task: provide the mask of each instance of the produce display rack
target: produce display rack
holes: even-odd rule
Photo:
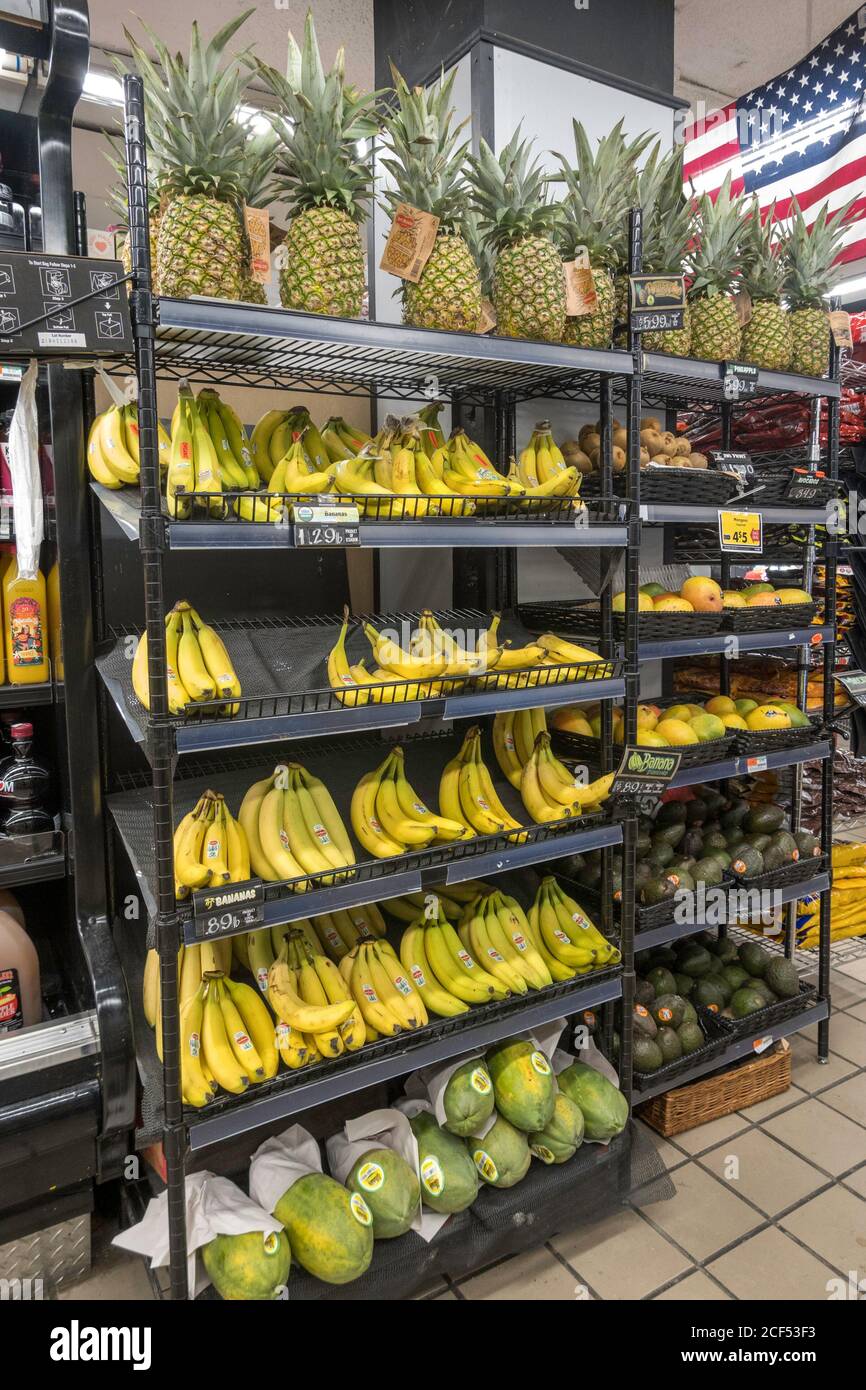
[[[603,884],[610,888],[612,848],[622,845],[623,887],[619,921],[620,966],[451,1020],[435,1020],[397,1045],[388,1040],[305,1073],[282,1075],[242,1096],[220,1099],[201,1113],[184,1109],[180,1092],[177,956],[180,942],[197,940],[193,916],[175,898],[172,838],[176,818],[216,776],[233,798],[254,780],[255,746],[288,740],[294,755],[322,759],[322,777],[340,797],[375,760],[374,731],[423,725],[425,718],[462,719],[540,704],[600,700],[603,771],[613,768],[612,703],[624,700],[626,744],[636,742],[641,661],[727,649],[731,635],[643,645],[638,642],[639,557],[642,525],[712,524],[717,508],[640,508],[639,425],[643,404],[662,400],[670,417],[686,400],[720,401],[729,439],[732,408],[725,395],[725,365],[643,354],[638,329],[629,322],[627,348],[602,351],[337,319],[215,300],[156,300],[151,290],[144,104],[140,79],[123,79],[135,357],[113,368],[137,374],[141,469],[140,490],[110,493],[91,484],[98,509],[141,554],[149,661],[149,709],[136,702],[119,648],[123,632],[107,633],[97,661],[105,706],[114,708],[128,737],[146,754],[147,771],[116,775],[108,804],[117,835],[137,877],[159,958],[163,1050],[161,1124],[166,1169],[172,1298],[188,1298],[184,1179],[190,1154],[205,1147],[519,1031],[591,1006],[620,1004],[619,1084],[631,1106],[637,805],[619,802],[616,812],[401,856],[389,861],[362,862],[301,894],[292,882],[265,885],[265,922],[277,924],[313,913],[545,863],[591,848],[603,849]],[[499,688],[495,678],[443,698],[353,710],[341,707],[315,673],[335,636],[336,619],[318,615],[302,628],[311,658],[299,683],[245,681],[239,716],[228,721],[203,708],[182,721],[169,716],[165,664],[165,561],[171,552],[292,550],[294,527],[196,516],[180,522],[165,515],[159,487],[157,379],[207,385],[231,384],[366,398],[376,392],[401,399],[450,398],[456,413],[476,403],[492,409],[497,459],[515,453],[517,403],[548,398],[589,404],[599,411],[601,444],[600,496],[579,513],[511,504],[458,521],[444,518],[360,520],[360,541],[369,548],[497,550],[486,602],[510,615],[518,611],[516,549],[588,547],[624,555],[625,618],[615,641],[610,564],[601,591],[598,647],[606,678],[594,681],[574,670],[556,687]],[[821,641],[825,666],[825,725],[831,727],[835,600],[835,542],[827,541],[826,628],[750,634],[738,639],[742,650],[793,649]],[[761,372],[760,392],[795,392],[827,399],[830,425],[829,469],[835,478],[838,461],[838,353],[827,381]],[[784,1022],[784,1033],[820,1021],[819,1052],[828,1055],[829,922],[824,895],[817,1001]],[[408,767],[421,792],[456,736],[422,732],[406,742]],[[771,754],[775,767],[823,757],[825,809],[821,845],[830,853],[832,776],[829,741],[817,738],[809,747]],[[629,438],[626,499],[613,496],[612,437],[614,402],[625,401]],[[641,271],[641,214],[636,208],[629,219],[630,270]],[[695,1062],[696,1070],[723,1065],[752,1047],[739,1036],[716,1057]],[[739,775],[748,759],[728,758],[702,770],[703,780]],[[226,631],[255,645],[257,625],[239,621]],[[822,891],[829,879],[823,872],[795,892]],[[197,766],[191,755],[222,751],[225,758]],[[603,894],[602,928],[611,927],[611,894]],[[797,510],[795,521],[815,528],[823,518]],[[787,520],[787,508],[767,509],[768,524]],[[603,1039],[611,1038],[612,1009],[603,1008]],[[286,635],[289,622],[270,629]]]

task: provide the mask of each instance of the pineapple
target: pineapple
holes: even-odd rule
[[[788,315],[781,305],[780,300],[786,269],[781,253],[780,226],[775,220],[775,202],[770,206],[763,221],[758,197],[752,201],[743,235],[742,268],[743,283],[752,300],[752,317],[742,330],[741,359],[766,370],[785,371],[790,367],[793,348],[792,328]]]
[[[236,300],[242,296],[250,250],[242,213],[242,171],[248,131],[236,116],[247,80],[244,66],[245,52],[231,54],[231,61],[220,71],[220,66],[230,40],[252,11],[248,11],[225,25],[203,46],[197,22],[193,21],[188,64],[180,54],[173,56],[148,26],[143,24],[157,54],[158,68],[129,32],[124,31],[145,90],[149,139],[158,161],[161,211],[157,241],[157,272],[161,294],[175,297],[201,295]]]
[[[563,340],[566,300],[561,258],[552,240],[560,210],[547,200],[544,175],[536,162],[531,162],[532,141],[521,141],[519,126],[497,159],[483,138],[480,142],[478,157],[470,160],[473,206],[478,215],[478,232],[497,254],[493,276],[493,297],[499,335],[555,342]]]
[[[475,332],[481,313],[480,275],[462,229],[467,192],[464,170],[468,142],[457,143],[466,121],[452,128],[453,109],[449,105],[457,68],[430,88],[409,88],[397,70],[391,65],[398,108],[385,118],[386,156],[381,162],[394,179],[394,188],[385,192],[383,202],[392,216],[401,201],[440,218],[435,244],[418,283],[403,282],[403,322],[418,327],[450,331]]]
[[[848,225],[854,200],[830,216],[828,203],[822,206],[809,229],[797,201],[793,198],[787,243],[784,250],[786,271],[784,287],[790,310],[789,316],[792,333],[791,371],[818,378],[827,374],[829,358],[829,330],[825,298],[838,276],[834,263],[842,248],[842,240]]]
[[[116,173],[117,181],[108,189],[107,200],[116,213],[123,227],[128,228],[128,195],[125,157],[122,146],[109,135],[110,152],[102,151]],[[151,286],[153,294],[159,294],[157,267],[157,243],[159,216],[159,187],[158,164],[152,150],[148,149],[148,203],[151,270]],[[126,274],[131,273],[132,265],[128,229],[118,239],[119,258]]]
[[[565,183],[564,214],[559,241],[564,260],[573,260],[581,247],[588,252],[598,304],[595,313],[567,319],[564,339],[568,344],[590,348],[608,348],[612,343],[615,318],[624,318],[627,311],[628,284],[626,274],[628,212],[637,195],[636,163],[649,144],[651,136],[645,133],[628,142],[623,134],[622,121],[600,140],[594,155],[583,124],[573,120],[576,161],[574,168],[562,154],[557,155]],[[614,275],[618,270],[621,274],[615,286]]]
[[[324,74],[311,11],[307,13],[302,51],[290,33],[287,78],[257,59],[257,71],[278,103],[278,112],[268,113],[280,141],[277,186],[289,208],[291,220],[285,243],[287,263],[280,276],[281,301],[288,308],[343,317],[356,317],[361,313],[365,292],[365,260],[359,230],[372,189],[372,143],[367,153],[360,153],[358,146],[378,133],[374,94],[362,94],[345,83],[343,49],[338,50],[331,72]]]
[[[737,359],[740,350],[741,330],[730,292],[738,266],[743,230],[741,200],[731,195],[731,178],[728,174],[714,201],[704,193],[698,205],[698,240],[690,255],[692,280],[689,292],[692,357],[714,361]]]
[[[643,232],[643,267],[647,274],[680,273],[694,230],[694,210],[691,202],[683,194],[683,147],[681,146],[653,163],[654,184],[649,188],[649,171],[638,194],[640,204],[644,209]],[[649,352],[657,352],[682,357],[688,356],[691,348],[690,310],[686,305],[683,329],[649,332],[642,335],[642,347]]]

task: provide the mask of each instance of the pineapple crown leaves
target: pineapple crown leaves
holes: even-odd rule
[[[697,201],[697,238],[690,252],[690,272],[692,276],[690,295],[695,298],[712,297],[730,292],[738,270],[743,232],[742,198],[731,193],[731,173],[726,177],[714,200],[707,194],[702,195]]]
[[[496,255],[493,245],[482,233],[480,214],[471,207],[464,212],[462,231],[479,270],[482,294],[492,300],[493,295],[494,277]]]
[[[243,167],[241,178],[241,190],[244,201],[249,207],[264,208],[276,197],[275,169],[279,150],[279,140],[274,130],[249,135],[244,148]]]
[[[280,143],[275,183],[293,216],[311,207],[329,206],[341,209],[359,223],[364,217],[363,203],[370,198],[373,184],[372,146],[367,154],[360,154],[358,146],[378,133],[380,123],[376,108],[380,93],[362,93],[346,83],[344,51],[340,48],[330,71],[324,72],[311,11],[307,13],[302,49],[290,33],[286,77],[255,57],[252,64],[277,102],[278,110],[265,112]]]
[[[650,273],[679,273],[694,235],[695,214],[693,201],[685,196],[683,186],[683,146],[678,147],[666,154],[661,154],[658,144],[652,151],[638,177],[637,203],[643,210],[643,268]]]
[[[638,196],[637,162],[648,148],[653,137],[647,131],[630,140],[623,134],[623,120],[599,140],[594,154],[584,126],[574,118],[575,163],[556,151],[552,152],[561,165],[561,173],[554,178],[566,185],[563,201],[563,219],[560,243],[565,258],[573,258],[579,247],[587,247],[592,265],[615,270],[624,267],[627,251],[627,217]]]
[[[114,171],[116,178],[107,191],[107,201],[125,226],[128,221],[128,196],[125,152],[123,144],[117,136],[106,133],[109,149],[101,152]],[[151,218],[158,214],[159,200],[159,170],[158,161],[148,142],[147,156],[148,172],[148,205]]]
[[[462,232],[467,190],[465,169],[469,142],[457,143],[469,118],[453,126],[454,110],[450,103],[457,68],[446,78],[443,70],[437,82],[428,89],[417,87],[410,89],[396,67],[391,64],[397,108],[384,116],[386,144],[382,165],[394,180],[394,188],[382,191],[382,204],[393,215],[399,202],[406,202],[439,218],[441,231]]]
[[[782,291],[786,273],[786,264],[782,253],[784,241],[781,225],[776,219],[776,205],[775,200],[762,217],[759,199],[755,196],[751,201],[743,226],[741,252],[742,276],[744,286],[754,301],[765,300],[778,301]]]
[[[478,213],[480,233],[498,250],[510,243],[529,236],[542,236],[551,239],[555,236],[561,215],[559,206],[548,201],[546,177],[537,161],[530,162],[533,140],[520,140],[521,128],[520,124],[497,158],[485,140],[480,140],[478,157],[469,157],[472,208]]]
[[[242,170],[249,131],[237,115],[247,80],[242,63],[249,50],[234,55],[221,71],[221,64],[231,38],[254,11],[250,8],[226,24],[204,45],[197,22],[193,20],[188,61],[181,54],[171,55],[164,43],[144,21],[139,20],[156,53],[158,66],[128,30],[124,30],[137,71],[143,80],[148,122],[148,137],[160,168],[160,193],[165,198],[180,194],[199,194],[236,202],[242,195]],[[117,71],[125,73],[123,64],[115,59]]]
[[[791,308],[825,308],[824,297],[832,288],[841,273],[835,262],[842,249],[843,238],[848,226],[862,217],[862,212],[851,214],[857,196],[831,215],[828,202],[822,205],[810,227],[807,223],[796,198],[792,198],[784,254],[785,274],[784,289]]]

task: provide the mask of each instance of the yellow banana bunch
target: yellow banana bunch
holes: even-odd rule
[[[299,764],[279,764],[271,776],[251,786],[245,795],[239,814],[239,823],[246,833],[252,871],[267,881],[294,880],[327,873],[324,883],[332,884],[331,870],[347,868],[355,862],[354,850],[340,815],[324,783]]]
[[[566,894],[552,875],[543,879],[528,917],[529,924],[535,923],[536,944],[540,944],[546,957],[555,961],[579,974],[611,964],[616,964],[621,959],[620,952],[599,931],[575,901]]]
[[[235,882],[244,882],[250,878],[250,864],[249,849],[243,828],[231,815],[221,794],[206,790],[192,811],[182,818],[174,834],[174,864],[177,896],[184,897],[192,890]]]
[[[367,1027],[377,1035],[391,1037],[402,1031],[411,1031],[427,1022],[427,1012],[422,998],[405,971],[401,961],[385,942],[378,943],[362,942],[354,948],[345,959],[345,969],[353,997]]]
[[[525,808],[536,823],[543,824],[580,816],[582,812],[582,788],[576,785],[573,777],[552,753],[549,734],[545,732],[537,734],[534,746],[528,759],[522,767],[520,791]]]
[[[391,751],[378,768],[362,777],[353,794],[351,809],[351,821],[356,836],[365,849],[376,858],[386,858],[401,855],[413,848],[423,848],[435,842],[442,843],[466,837],[466,829],[461,821],[431,812],[406,780],[403,750],[398,748]]]
[[[197,398],[198,413],[209,434],[216,456],[220,481],[224,491],[241,491],[258,486],[258,474],[252,466],[250,455],[249,473],[241,458],[236,456],[220,407],[218,394],[214,390],[207,389],[200,392]]]
[[[438,450],[446,448],[446,441],[438,419],[444,406],[444,402],[430,402],[417,412],[417,418],[420,425],[420,435],[421,445],[426,455],[431,459]]]
[[[466,948],[455,929],[438,906],[438,912],[431,914],[424,924],[423,941],[425,956],[434,980],[453,997],[466,1004],[482,1004],[505,998],[511,991],[497,977],[480,965]]]
[[[384,937],[386,928],[380,911],[375,905],[369,904],[317,915],[311,919],[313,945],[318,945],[333,962],[338,963],[360,942]]]
[[[221,704],[215,712],[224,718],[238,714],[239,706],[235,701],[242,695],[241,686],[224,643],[213,628],[205,624],[197,612],[185,601],[179,601],[166,616],[166,661],[169,713],[182,715],[190,704],[232,698],[232,702]],[[150,709],[149,672],[147,634],[143,633],[138,640],[132,663],[132,684],[137,698],[146,709]]]
[[[126,408],[114,405],[96,419],[91,435],[92,451],[88,448],[88,461],[93,475],[100,482],[107,475],[115,480],[107,486],[128,485],[138,485],[140,472],[137,445],[133,454],[127,444]]]
[[[440,779],[439,798],[442,813],[463,824],[470,834],[493,835],[522,828],[503,804],[481,755],[480,729],[475,726],[469,729],[459,752],[446,766]]]
[[[299,1033],[312,1038],[335,1033],[355,1013],[355,1003],[352,998],[346,998],[337,1002],[311,1003],[302,997],[298,976],[299,972],[289,964],[290,939],[287,935],[278,955],[270,967],[268,979],[268,1000],[274,1012],[281,1021]]]

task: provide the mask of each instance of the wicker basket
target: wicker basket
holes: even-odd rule
[[[746,1059],[719,1073],[664,1093],[639,1106],[636,1113],[661,1135],[668,1137],[687,1131],[785,1092],[791,1085],[792,1058],[787,1042],[782,1040],[764,1054]]]

